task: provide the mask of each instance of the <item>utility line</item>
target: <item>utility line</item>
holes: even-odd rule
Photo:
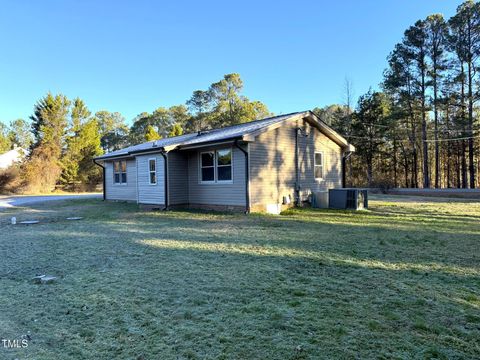
[[[420,141],[431,142],[442,142],[457,141],[462,140],[475,139],[480,138],[480,134],[476,136],[460,137],[455,138],[443,139],[429,139],[425,140],[419,139]],[[411,140],[409,139],[396,139],[388,140],[380,138],[372,138],[359,136],[351,135],[347,135],[344,137],[349,138],[361,139],[375,141],[389,142],[387,141],[407,142],[411,142]]]

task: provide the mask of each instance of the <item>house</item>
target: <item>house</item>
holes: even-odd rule
[[[191,207],[249,211],[264,211],[278,213],[281,209],[307,200],[312,193],[344,186],[344,159],[355,149],[344,138],[323,122],[311,111],[282,115],[237,125],[162,139],[132,146],[97,157],[94,161],[104,169],[104,199],[130,201],[162,208]]]
[[[15,147],[15,148],[2,154],[0,154],[0,169],[5,169],[11,166],[24,160],[28,153],[28,151],[24,149],[19,147]]]

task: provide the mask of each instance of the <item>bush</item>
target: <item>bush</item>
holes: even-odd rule
[[[392,177],[391,177],[387,174],[380,174],[382,175],[375,176],[373,181],[372,182],[370,187],[373,188],[378,188],[382,193],[386,193],[389,190],[395,187],[394,181]]]
[[[20,174],[18,166],[12,166],[8,168],[0,170],[0,193],[3,194],[8,193],[17,192],[20,185]]]

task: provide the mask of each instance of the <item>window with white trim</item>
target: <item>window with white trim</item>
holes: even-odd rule
[[[148,160],[149,168],[149,184],[151,185],[155,185],[157,184],[156,169],[156,159],[154,158]]]
[[[126,184],[127,182],[127,164],[126,160],[122,160],[120,161],[114,161],[113,164],[114,183],[117,184]]]
[[[215,182],[215,152],[211,151],[209,152],[203,152],[200,154],[201,170],[201,182]]]
[[[315,152],[314,156],[314,175],[315,179],[323,179],[324,174],[323,171],[324,158],[323,157],[323,152]]]
[[[200,183],[231,183],[233,180],[232,155],[232,151],[231,147],[226,149],[220,149],[215,151],[201,152],[200,155]]]
[[[223,149],[218,151],[217,149],[216,154],[217,178],[218,182],[232,181],[232,149]]]

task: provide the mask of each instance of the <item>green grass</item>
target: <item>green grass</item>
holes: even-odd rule
[[[31,340],[26,349],[0,349],[0,359],[211,359],[424,358],[480,358],[480,202],[380,196],[370,202],[370,211],[356,212],[301,209],[287,211],[282,216],[250,215],[178,211],[164,212],[140,212],[134,204],[106,203],[96,200],[81,200],[50,203],[0,212],[0,338],[15,339],[28,335]],[[52,285],[36,285],[30,279],[37,274],[51,274],[60,278]],[[19,220],[42,219],[39,225],[8,225],[13,213]],[[65,216],[85,216],[77,222],[66,221]]]

